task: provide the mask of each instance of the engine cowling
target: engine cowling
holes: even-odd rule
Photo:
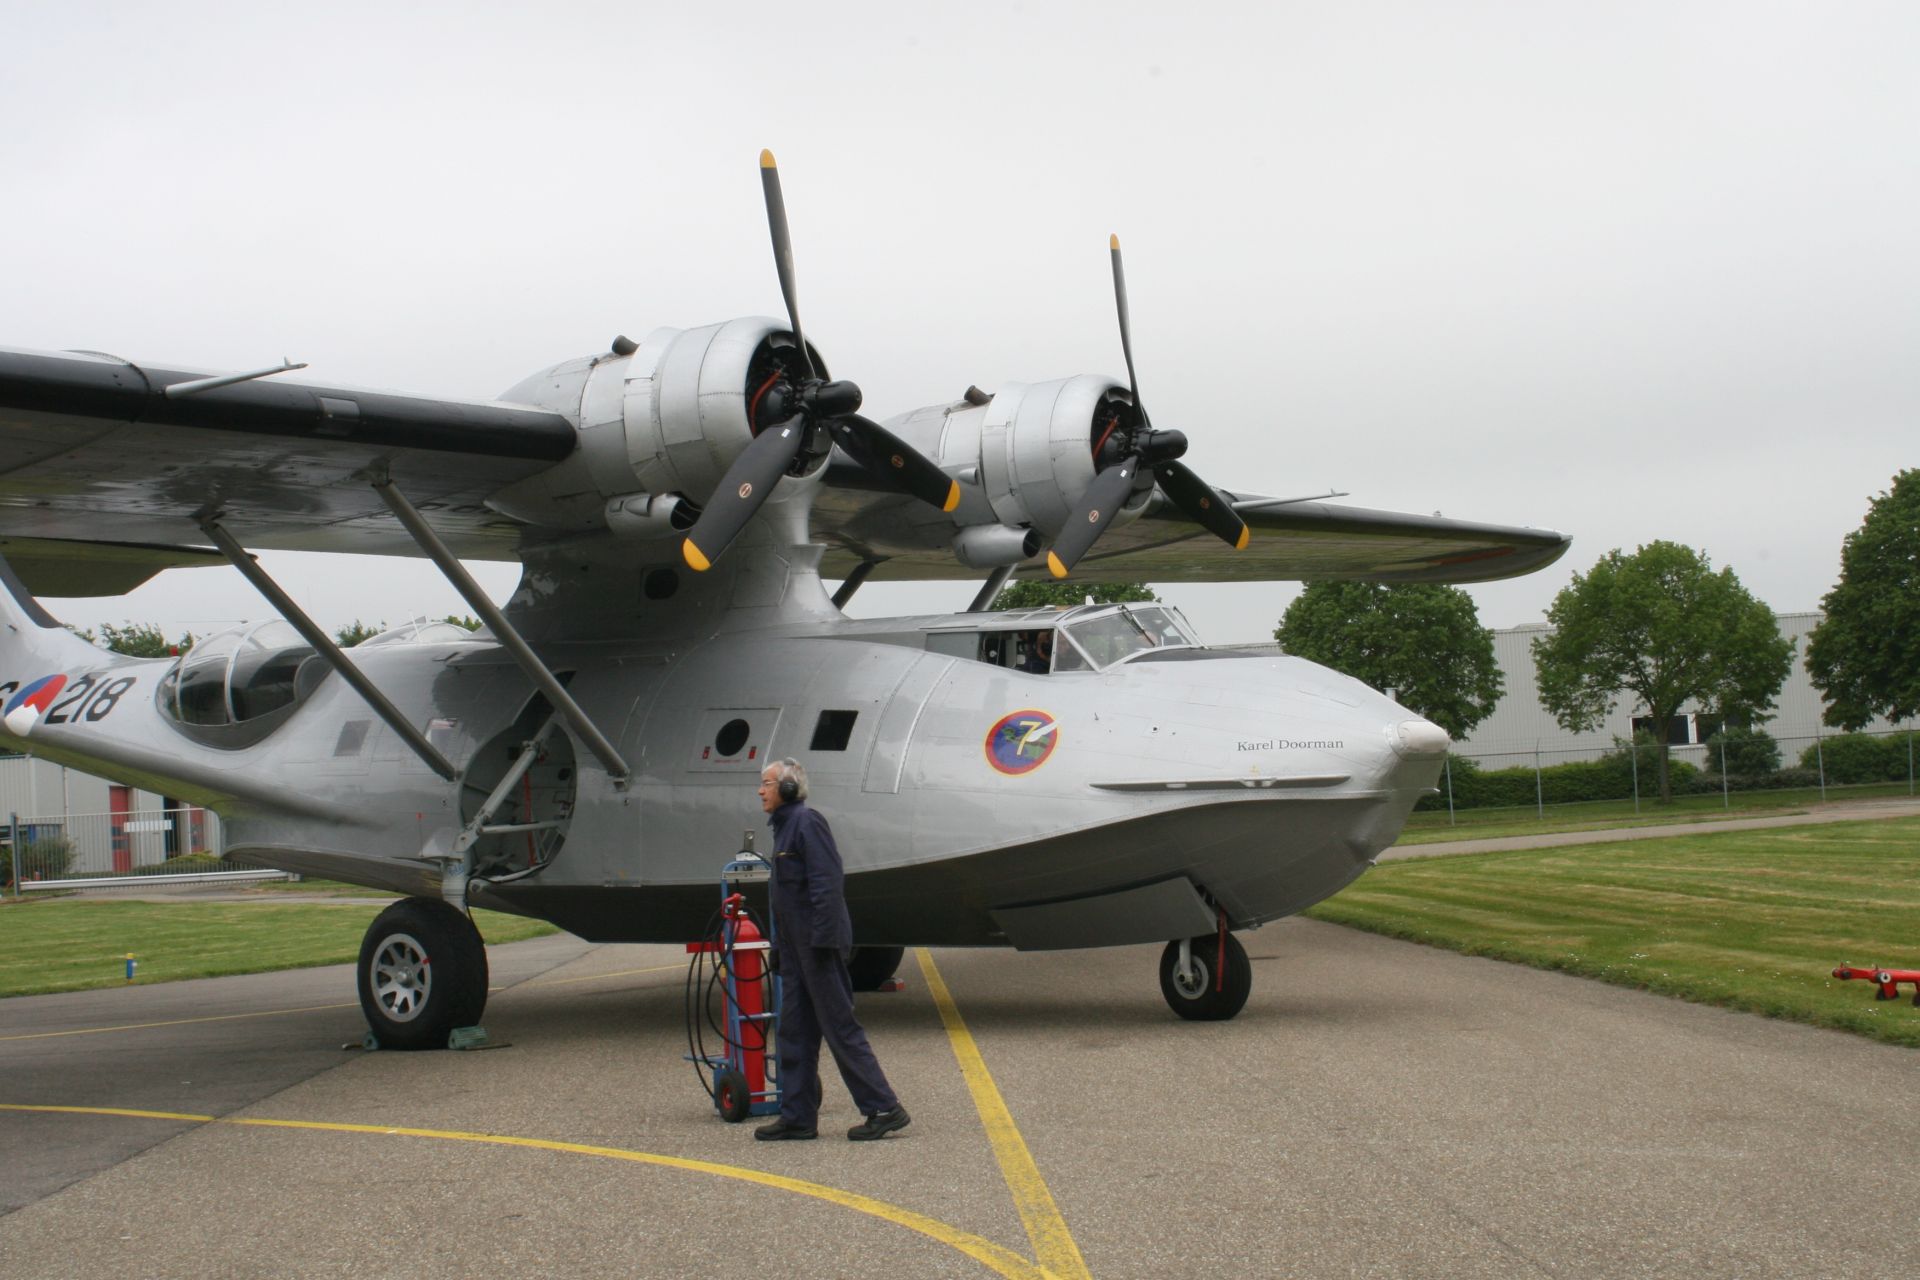
[[[1097,472],[1102,443],[1120,428],[1132,423],[1136,413],[1127,387],[1104,375],[1082,375],[1048,382],[1004,385],[986,404],[939,410],[938,460],[949,472],[971,472],[975,485],[965,487],[955,521],[964,525],[1031,526],[1049,537],[1058,533]],[[1117,521],[1129,521],[1143,509],[1151,492],[1151,478],[1129,498]],[[930,428],[918,413],[901,426],[902,434]],[[913,437],[925,445],[934,443],[917,434]]]
[[[750,414],[757,394],[798,350],[790,330],[766,317],[747,317],[693,329],[661,328],[615,352],[568,362],[531,377],[508,391],[501,399],[549,408],[576,421],[581,448],[552,470],[498,492],[488,503],[511,517],[547,528],[611,527],[629,533],[682,531],[734,461],[754,437]],[[824,464],[831,447],[824,437],[796,461],[795,473],[810,476]],[[675,520],[658,519],[668,497],[678,498]],[[810,344],[814,366],[824,374],[825,362]]]

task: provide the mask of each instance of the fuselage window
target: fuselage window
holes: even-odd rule
[[[734,719],[727,722],[719,729],[714,742],[714,750],[722,757],[731,757],[736,755],[746,743],[751,731],[749,723],[743,719]]]
[[[810,744],[810,751],[846,751],[859,712],[851,710],[823,710],[820,714]]]

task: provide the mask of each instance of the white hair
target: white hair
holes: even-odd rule
[[[775,782],[792,779],[797,789],[796,800],[807,800],[809,793],[806,769],[799,761],[789,756],[768,765],[765,772],[773,776]]]

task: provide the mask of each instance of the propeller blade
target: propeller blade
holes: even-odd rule
[[[1096,475],[1048,554],[1047,561],[1050,572],[1057,578],[1065,578],[1123,506],[1132,488],[1138,461],[1128,457]]]
[[[1140,401],[1130,342],[1130,321],[1121,251],[1117,234],[1111,234],[1110,239],[1110,252],[1120,333],[1125,361],[1129,372],[1130,389],[1136,406],[1144,421],[1145,413]]]
[[[795,276],[790,238],[778,172],[774,157],[769,149],[763,149],[760,160],[764,195],[778,276],[790,323],[809,380],[817,377],[802,331],[797,306]]]
[[[805,435],[805,415],[796,415],[758,434],[733,462],[683,542],[683,557],[695,571],[706,571],[752,517],[797,456]]]
[[[1154,470],[1159,485],[1174,505],[1209,531],[1237,550],[1244,549],[1250,541],[1250,528],[1221,494],[1178,460],[1157,464]]]
[[[960,485],[929,459],[896,435],[873,421],[857,414],[850,414],[833,423],[832,430],[836,440],[863,468],[895,490],[906,493],[945,512],[951,512],[957,507],[960,496]]]

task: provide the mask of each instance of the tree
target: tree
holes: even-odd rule
[[[1357,582],[1325,582],[1310,584],[1289,606],[1273,636],[1288,653],[1326,665],[1382,690],[1391,689],[1398,701],[1460,738],[1490,714],[1504,689],[1490,631],[1480,625],[1474,600],[1459,588],[1436,585],[1389,586]]]
[[[1654,541],[1628,556],[1616,548],[1558,594],[1546,615],[1555,632],[1533,642],[1541,701],[1564,729],[1577,732],[1596,728],[1615,706],[1619,692],[1633,693],[1655,726],[1664,728],[1688,701],[1723,719],[1748,721],[1763,718],[1790,669],[1794,643],[1780,635],[1771,609],[1748,593],[1729,568],[1714,573],[1705,555],[1672,542]],[[1671,800],[1669,751],[1664,732],[1658,734],[1660,799]]]
[[[1827,703],[1822,715],[1825,723],[1853,731],[1862,728],[1878,714],[1897,721],[1920,714],[1920,470],[1910,469],[1895,475],[1890,489],[1871,501],[1862,526],[1848,534],[1843,544],[1840,580],[1821,602],[1826,618],[1808,635],[1807,666],[1812,681]]]
[[[336,643],[343,649],[356,646],[363,641],[388,629],[387,624],[383,621],[376,625],[370,626],[356,618],[352,623],[336,631],[334,637]]]
[[[159,627],[149,623],[136,623],[129,621],[123,626],[103,622],[97,636],[90,630],[77,631],[80,637],[112,652],[129,656],[151,658],[166,657],[185,652],[193,646],[194,638],[190,632],[183,633],[177,641],[169,642]]]
[[[996,598],[993,607],[999,609],[1039,608],[1051,605],[1074,606],[1084,604],[1090,599],[1095,603],[1158,602],[1159,598],[1146,584],[1130,583],[1082,584],[1036,580],[1024,580],[1011,583]]]

